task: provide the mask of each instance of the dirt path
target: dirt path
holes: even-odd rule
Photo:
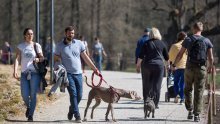
[[[156,124],[154,123],[161,124],[178,124],[182,123],[187,124],[191,124],[194,122],[191,120],[186,120],[187,112],[184,105],[174,104],[172,98],[170,103],[165,102],[164,94],[167,90],[165,80],[163,81],[161,92],[161,101],[159,105],[160,109],[156,109],[155,117],[154,119],[150,118],[151,119],[144,119],[143,104],[143,100],[136,101],[132,101],[128,99],[120,99],[119,104],[114,104],[115,116],[118,121],[117,123],[126,123],[132,124],[137,123],[135,124],[145,123]],[[75,121],[68,121],[67,117],[69,102],[69,97],[67,93],[61,95],[63,96],[58,100],[51,104],[40,107],[35,113],[34,118],[34,123],[72,123]],[[142,96],[142,82],[140,74],[132,73],[116,72],[106,71],[103,72],[103,76],[108,83],[115,87],[129,90],[133,90],[137,91],[140,96]],[[91,109],[88,110],[88,123],[105,123],[104,119],[106,111],[107,105],[106,103],[102,102],[99,107],[95,109],[94,118],[92,121],[89,117]],[[84,85],[83,99],[80,104],[80,111],[82,118],[83,116],[85,107],[87,100],[87,96],[90,89],[88,86]],[[17,117],[9,118],[9,121],[4,123],[22,123],[26,122],[26,118],[23,116],[21,117]],[[87,71],[86,74],[89,78],[92,71]]]

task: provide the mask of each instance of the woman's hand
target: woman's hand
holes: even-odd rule
[[[136,72],[139,73],[140,73],[140,66],[138,64],[136,67]]]
[[[19,80],[18,74],[16,70],[13,74],[13,77],[18,80]]]

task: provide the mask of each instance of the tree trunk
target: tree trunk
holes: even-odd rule
[[[90,36],[90,40],[93,45],[93,41],[94,35],[93,37],[94,33],[94,3],[95,2],[91,1],[91,14],[90,21],[91,19],[90,24],[91,22],[90,27],[91,25],[90,29],[91,27],[90,31],[91,29],[90,33],[91,31]]]
[[[97,0],[97,18],[96,22],[97,20],[96,25],[97,26],[96,33],[97,37],[100,37],[100,14],[101,4],[101,0]]]

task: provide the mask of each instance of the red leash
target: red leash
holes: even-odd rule
[[[96,86],[94,83],[94,78],[95,72],[93,72],[91,77],[92,81],[92,87],[100,87],[102,83],[103,80],[110,88],[112,86],[108,85],[108,83],[104,80],[102,75],[100,74],[98,75],[100,78],[99,82]]]

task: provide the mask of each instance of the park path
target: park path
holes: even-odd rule
[[[170,102],[165,102],[165,93],[167,89],[165,78],[164,79],[162,85],[161,93],[161,97],[159,105],[160,108],[156,110],[154,119],[150,118],[151,119],[144,119],[143,104],[143,100],[133,101],[129,99],[121,98],[117,104],[114,104],[114,110],[115,116],[118,121],[115,123],[124,124],[140,124],[144,123],[153,124],[192,124],[195,122],[186,119],[187,115],[187,112],[184,105],[174,104],[172,98]],[[39,124],[40,123],[74,123],[74,121],[68,121],[67,117],[69,102],[69,98],[68,93],[58,93],[62,96],[58,100],[51,104],[40,107],[35,113],[34,118],[35,123]],[[136,73],[117,72],[111,71],[103,71],[102,73],[105,80],[110,84],[115,87],[130,90],[135,90],[142,97],[142,84],[141,75]],[[88,122],[82,122],[90,124],[97,123],[107,123],[104,119],[106,111],[107,104],[103,102],[95,110],[94,114],[94,118],[92,121],[89,117],[91,111],[91,107],[88,111]],[[88,94],[90,89],[84,82],[83,98],[79,106],[80,108],[81,117],[83,117],[84,111],[86,105]],[[23,116],[21,117],[13,117],[9,119],[10,120],[3,123],[22,123],[26,122],[26,118]],[[86,71],[86,74],[89,78],[91,75],[92,71]],[[202,121],[198,124],[200,124],[204,121],[204,117],[202,117]],[[93,102],[90,107],[95,103]],[[111,119],[110,115],[108,119]]]

